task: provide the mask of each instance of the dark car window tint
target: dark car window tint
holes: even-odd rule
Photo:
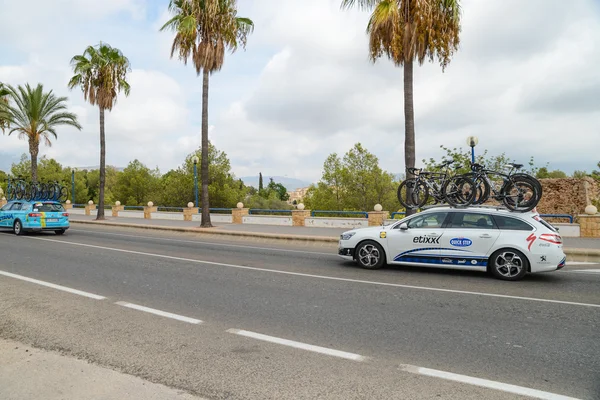
[[[494,221],[490,215],[478,213],[454,213],[452,220],[447,228],[474,229],[495,229],[496,225]]]
[[[444,222],[448,213],[446,212],[432,212],[415,217],[408,221],[408,227],[412,229],[419,228],[440,228]]]
[[[47,203],[43,203],[45,204],[35,206],[36,209],[40,212],[61,212],[65,210],[61,204]]]
[[[507,230],[533,231],[533,227],[525,222],[519,219],[510,217],[502,216],[493,216],[500,229]]]
[[[14,203],[10,209],[12,211],[22,210],[21,209],[21,203]]]
[[[7,211],[12,207],[12,203],[11,203],[4,205],[1,209],[0,207],[0,211]]]

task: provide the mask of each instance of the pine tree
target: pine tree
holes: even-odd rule
[[[262,192],[264,188],[263,185],[263,180],[262,173],[259,173],[259,192]]]

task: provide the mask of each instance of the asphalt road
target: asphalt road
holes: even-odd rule
[[[373,398],[491,399],[520,398],[506,392],[513,390],[549,398],[552,393],[584,399],[600,399],[600,276],[597,265],[568,266],[564,271],[529,276],[521,282],[502,282],[480,273],[403,268],[367,272],[337,258],[335,246],[321,247],[226,239],[203,240],[190,234],[173,234],[94,226],[75,226],[65,236],[39,235],[20,237],[0,233],[0,337],[72,355],[204,397],[224,399]],[[104,297],[95,299],[26,280],[22,277],[64,286]],[[177,315],[166,317],[131,308],[137,305]],[[500,390],[478,387],[491,385],[473,378],[491,380]],[[525,388],[544,392],[527,392]]]

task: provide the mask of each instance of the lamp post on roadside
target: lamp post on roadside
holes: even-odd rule
[[[71,200],[72,204],[75,204],[75,171],[76,170],[72,169],[71,179],[72,191],[71,196]]]
[[[199,159],[195,154],[192,158],[192,159],[194,166],[194,184],[195,202],[195,206],[197,209],[198,205],[198,185],[197,168],[197,164],[199,160]]]
[[[474,148],[478,143],[478,138],[475,136],[469,136],[467,139],[467,145],[471,147],[471,163],[473,164],[475,163],[475,159]]]

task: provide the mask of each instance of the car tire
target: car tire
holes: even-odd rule
[[[65,229],[61,229],[59,230],[55,230],[55,234],[58,235],[63,235],[66,231]]]
[[[383,249],[380,244],[374,241],[369,240],[360,243],[356,246],[355,253],[355,259],[359,266],[365,269],[379,269],[383,267],[386,263],[386,258],[385,253]]]
[[[516,281],[522,279],[527,274],[529,267],[529,262],[526,256],[521,252],[517,250],[509,248],[501,249],[493,253],[489,260],[489,269],[494,276],[498,279],[510,281]]]
[[[13,225],[13,233],[14,231],[15,235],[20,236],[24,235],[25,231],[24,231],[22,223],[20,220],[16,220]]]

